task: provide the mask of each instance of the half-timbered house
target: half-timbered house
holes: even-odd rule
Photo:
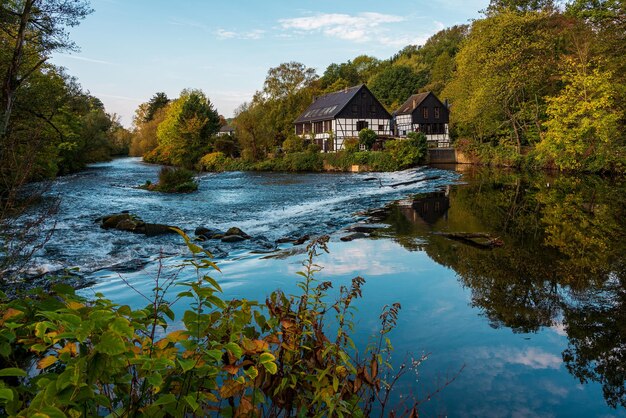
[[[435,142],[440,146],[448,146],[450,142],[448,128],[450,112],[448,106],[440,101],[433,92],[427,92],[412,95],[395,113],[395,125],[394,123],[395,134],[399,137],[406,137],[409,132],[423,132],[426,136],[428,141]]]
[[[391,136],[391,115],[364,84],[315,98],[311,104],[294,122],[296,135],[313,138],[320,146],[323,151],[337,151],[344,148],[344,141],[348,138],[356,138],[361,130],[367,128],[372,130],[379,136]]]

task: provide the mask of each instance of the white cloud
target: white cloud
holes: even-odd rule
[[[221,28],[217,30],[216,34],[218,38],[224,40],[233,39],[256,40],[262,38],[265,32],[264,30],[260,30],[258,29],[246,32],[240,32],[230,31]]]
[[[333,13],[329,14],[319,14],[312,16],[285,19],[281,19],[279,22],[282,28],[286,30],[292,30],[304,33],[322,33],[327,36],[357,42],[365,42],[371,40],[384,31],[383,25],[387,24],[403,22],[406,18],[400,16],[369,12],[366,12],[355,15]]]
[[[118,65],[118,64],[111,62],[103,60],[86,57],[82,56],[72,55],[68,54],[58,53],[57,56],[65,58],[92,63],[108,65]]]

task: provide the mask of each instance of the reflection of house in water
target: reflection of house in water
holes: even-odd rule
[[[447,212],[450,207],[449,196],[449,187],[445,191],[435,192],[421,195],[409,202],[410,204],[401,205],[401,211],[406,218],[413,224],[424,224],[431,226],[435,224],[442,217],[447,219]]]

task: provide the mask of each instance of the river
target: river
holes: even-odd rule
[[[324,268],[320,277],[333,282],[335,290],[358,274],[367,280],[357,305],[355,341],[363,347],[376,332],[381,307],[398,301],[402,306],[397,327],[391,334],[399,364],[407,352],[430,355],[417,371],[402,381],[398,391],[425,396],[462,369],[458,377],[433,399],[421,405],[422,416],[626,416],[626,184],[597,177],[570,177],[471,169],[463,172],[428,167],[396,173],[334,174],[226,173],[200,175],[198,192],[187,195],[164,195],[134,188],[157,177],[159,167],[143,164],[138,159],[126,158],[91,166],[84,172],[57,180],[47,193],[47,199],[60,199],[60,208],[55,216],[56,232],[34,261],[39,270],[54,270],[62,266],[76,266],[96,284],[82,291],[86,296],[99,292],[119,303],[140,306],[143,302],[125,282],[142,292],[150,292],[160,253],[166,265],[175,266],[187,252],[178,235],[151,237],[99,228],[95,220],[102,215],[128,210],[147,221],[179,226],[190,234],[199,226],[223,230],[235,225],[254,237],[250,241],[232,244],[210,241],[202,245],[216,254],[222,273],[217,277],[227,296],[263,300],[274,288],[296,293],[297,272],[305,255],[290,243],[276,245],[275,240],[287,236],[331,234],[330,253],[317,259]],[[347,227],[367,220],[366,211],[384,207],[376,220],[379,230],[373,237],[342,243]],[[444,237],[440,232],[486,232],[502,241],[502,247],[490,248]],[[178,318],[185,307],[180,305],[175,307]]]

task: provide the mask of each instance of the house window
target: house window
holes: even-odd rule
[[[440,117],[440,108],[438,107],[434,107],[434,117],[435,119],[439,119]]]
[[[428,119],[429,118],[429,114],[428,110],[430,110],[426,107],[424,107],[423,110],[423,115],[424,119]]]
[[[357,114],[359,110],[359,106],[357,105],[353,105],[352,108],[352,112],[353,114]]]
[[[366,147],[365,144],[360,144],[359,146],[359,150],[362,151],[366,151]]]
[[[364,129],[368,128],[368,122],[366,121],[357,121],[356,126],[356,130],[359,132]]]
[[[383,131],[384,129],[384,125],[378,125],[378,131]]]
[[[407,131],[405,130],[402,131],[402,136],[406,136],[407,135]]]
[[[370,107],[370,111],[372,114],[376,114],[376,107],[375,105],[371,105]]]

